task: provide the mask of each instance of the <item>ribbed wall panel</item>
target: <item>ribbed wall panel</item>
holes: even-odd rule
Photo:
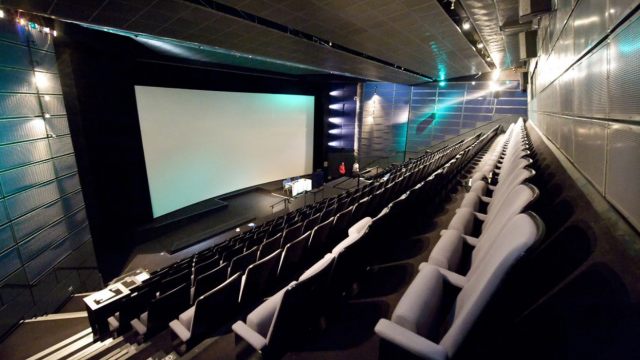
[[[51,157],[49,146],[47,140],[39,140],[35,141],[10,145],[0,146],[0,171],[10,169],[18,166],[22,166],[30,163],[47,159]]]
[[[46,127],[42,118],[31,118],[27,119],[0,120],[0,146],[3,145],[18,142],[46,138]]]
[[[53,73],[58,73],[56,62],[56,58],[54,53],[37,50],[32,48],[31,51],[32,56],[35,69],[37,71]]]
[[[586,120],[576,120],[573,124],[575,144],[574,145],[574,155],[573,159],[576,164],[598,189],[602,192],[604,189],[604,178],[606,154],[606,141],[607,131],[606,126],[602,122]]]
[[[619,34],[612,39],[609,45],[610,49],[610,67],[609,71],[610,81],[610,113],[615,114],[632,115],[639,119],[640,111],[640,46],[638,46],[638,40],[640,37],[640,21],[636,20],[626,28]]]
[[[27,116],[41,116],[41,113],[39,103],[38,96],[25,94],[0,94],[0,118]]]
[[[51,95],[46,97],[49,99],[42,101],[43,111],[53,116],[56,115],[62,115],[66,114],[66,110],[64,105],[64,101],[62,96]]]
[[[51,161],[45,162],[23,167],[10,171],[0,173],[0,185],[1,185],[5,196],[9,196],[32,187],[37,184],[49,181],[56,177],[53,164]]]
[[[640,227],[640,187],[634,186],[640,176],[640,166],[637,166],[640,159],[640,126],[616,125],[611,125],[609,131],[607,158],[606,187],[605,195],[613,203],[625,214],[636,227]]]
[[[63,135],[69,134],[70,132],[69,126],[67,117],[52,117],[45,119],[46,128],[48,133],[58,136]]]
[[[15,234],[18,242],[20,242],[40,231],[65,215],[65,210],[62,199],[36,210],[18,219],[13,222]]]
[[[19,45],[0,42],[0,66],[19,68],[31,70],[29,59],[29,52],[27,48]]]
[[[13,196],[6,198],[6,202],[9,213],[12,219],[14,219],[36,209],[37,208],[45,204],[55,200],[60,197],[60,192],[58,188],[58,184],[55,180],[51,182],[39,185]]]
[[[7,249],[15,245],[11,227],[11,224],[5,224],[7,225],[0,226],[0,253],[4,252]]]
[[[5,92],[27,92],[34,93],[36,90],[33,73],[31,71],[5,68],[0,68],[0,91]]]
[[[70,136],[60,136],[53,138],[49,139],[49,144],[50,142],[52,156],[55,157],[73,153],[73,148],[71,138]]]

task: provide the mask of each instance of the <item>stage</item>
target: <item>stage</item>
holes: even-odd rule
[[[191,255],[196,252],[221,242],[237,234],[235,230],[239,228],[243,231],[250,230],[249,223],[260,224],[286,213],[334,195],[336,191],[342,192],[346,190],[329,188],[315,189],[292,198],[282,191],[282,182],[272,182],[215,199],[225,204],[210,202],[211,209],[207,209],[205,204],[197,203],[194,209],[188,209],[180,214],[173,214],[173,222],[166,224],[166,218],[159,218],[153,223],[140,228],[136,236],[137,244],[131,251],[122,274],[140,268],[154,270]],[[181,217],[191,211],[191,216]]]

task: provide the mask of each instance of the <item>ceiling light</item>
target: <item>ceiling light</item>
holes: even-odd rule
[[[484,45],[481,41],[478,41],[476,46],[477,46],[478,49],[481,49],[485,46]]]
[[[466,30],[470,29],[471,25],[470,21],[467,19],[463,21],[462,26],[463,29]]]
[[[19,18],[19,19],[18,21],[20,25],[25,25],[26,22],[24,18]]]
[[[477,78],[483,74],[480,72],[474,77]]]
[[[497,69],[493,72],[492,77],[492,78],[495,82],[496,81],[499,79],[501,71],[499,70],[501,69]]]
[[[4,18],[4,11],[2,10],[0,10],[0,18]]]
[[[45,112],[44,113],[44,117],[46,118],[50,118],[51,116],[49,113]]]
[[[473,80],[472,85],[475,85],[477,83],[474,81]]]

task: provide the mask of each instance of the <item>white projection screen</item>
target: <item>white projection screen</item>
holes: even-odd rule
[[[311,173],[313,157],[314,96],[254,93],[220,92],[139,86],[135,86],[135,90],[153,213],[154,218],[187,206],[240,189],[285,178]]]

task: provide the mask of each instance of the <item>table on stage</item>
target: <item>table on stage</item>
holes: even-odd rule
[[[306,191],[308,191],[312,189],[312,181],[309,179],[300,179],[293,181],[291,184],[291,192],[292,196],[295,196]]]

